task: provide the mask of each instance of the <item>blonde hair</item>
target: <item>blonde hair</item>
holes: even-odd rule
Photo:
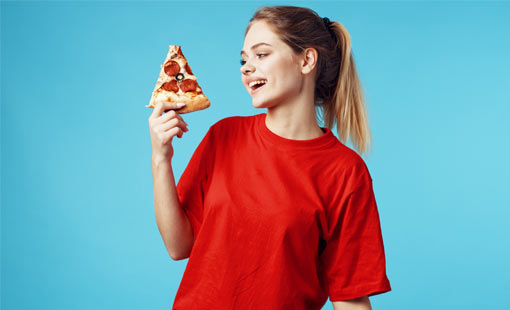
[[[346,144],[350,138],[355,149],[361,154],[368,153],[371,145],[371,136],[368,121],[368,117],[361,84],[355,65],[351,47],[351,41],[349,33],[341,23],[325,21],[314,11],[306,8],[291,6],[267,6],[258,9],[250,20],[245,32],[245,36],[254,22],[262,20],[266,22],[272,30],[284,42],[297,54],[302,53],[306,48],[313,47],[318,51],[317,71],[315,89],[315,106],[319,108],[316,112],[316,119],[322,119],[325,126],[331,129],[336,125],[339,140]]]

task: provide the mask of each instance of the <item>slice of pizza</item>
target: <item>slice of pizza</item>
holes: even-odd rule
[[[181,102],[187,105],[175,111],[181,114],[205,109],[209,107],[210,103],[207,97],[203,94],[201,89],[197,82],[197,78],[192,72],[191,68],[188,63],[181,50],[181,46],[170,45],[168,53],[164,62],[161,66],[161,70],[149,103],[146,107],[154,108],[158,102]]]

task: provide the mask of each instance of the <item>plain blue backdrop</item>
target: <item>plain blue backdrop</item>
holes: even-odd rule
[[[366,96],[373,139],[373,152],[365,160],[373,179],[386,252],[387,272],[393,291],[370,298],[374,309],[510,309],[509,183],[510,45],[510,3],[506,2],[263,2],[45,2],[1,1],[1,309],[170,309],[188,260],[172,262],[159,235],[154,216],[150,142],[148,118],[153,109],[146,108],[169,44],[181,45],[203,89],[213,104],[208,110],[184,115],[190,129],[182,139],[175,139],[174,173],[178,179],[209,126],[226,116],[263,113],[255,108],[240,81],[239,58],[246,23],[259,6],[274,4],[302,5],[345,25],[351,35],[354,56]],[[324,309],[333,309],[329,300]]]

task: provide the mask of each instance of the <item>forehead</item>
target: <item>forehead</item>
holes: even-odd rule
[[[245,37],[245,42],[249,40],[264,38],[277,40],[278,39],[277,35],[273,32],[268,24],[264,21],[257,21],[251,24],[251,26]]]
[[[264,21],[255,21],[251,26],[245,37],[243,49],[240,54],[245,54],[254,46],[267,46],[258,43],[265,43],[270,45],[276,48],[282,47],[284,44],[274,32],[270,28]]]

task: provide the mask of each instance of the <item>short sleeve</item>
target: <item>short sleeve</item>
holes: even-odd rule
[[[360,179],[361,180],[345,197],[340,206],[334,206],[335,211],[330,213],[331,218],[327,220],[331,225],[328,239],[320,256],[321,269],[325,278],[327,290],[331,301],[340,301],[353,299],[365,296],[370,296],[391,291],[390,284],[386,274],[385,254],[378,210],[373,190],[371,177],[367,171]]]
[[[204,196],[206,192],[209,179],[212,172],[215,151],[214,148],[213,127],[211,127],[194,152],[187,166],[183,172],[177,184],[177,192],[180,203],[192,226],[195,239],[196,239],[202,223],[204,206]]]

